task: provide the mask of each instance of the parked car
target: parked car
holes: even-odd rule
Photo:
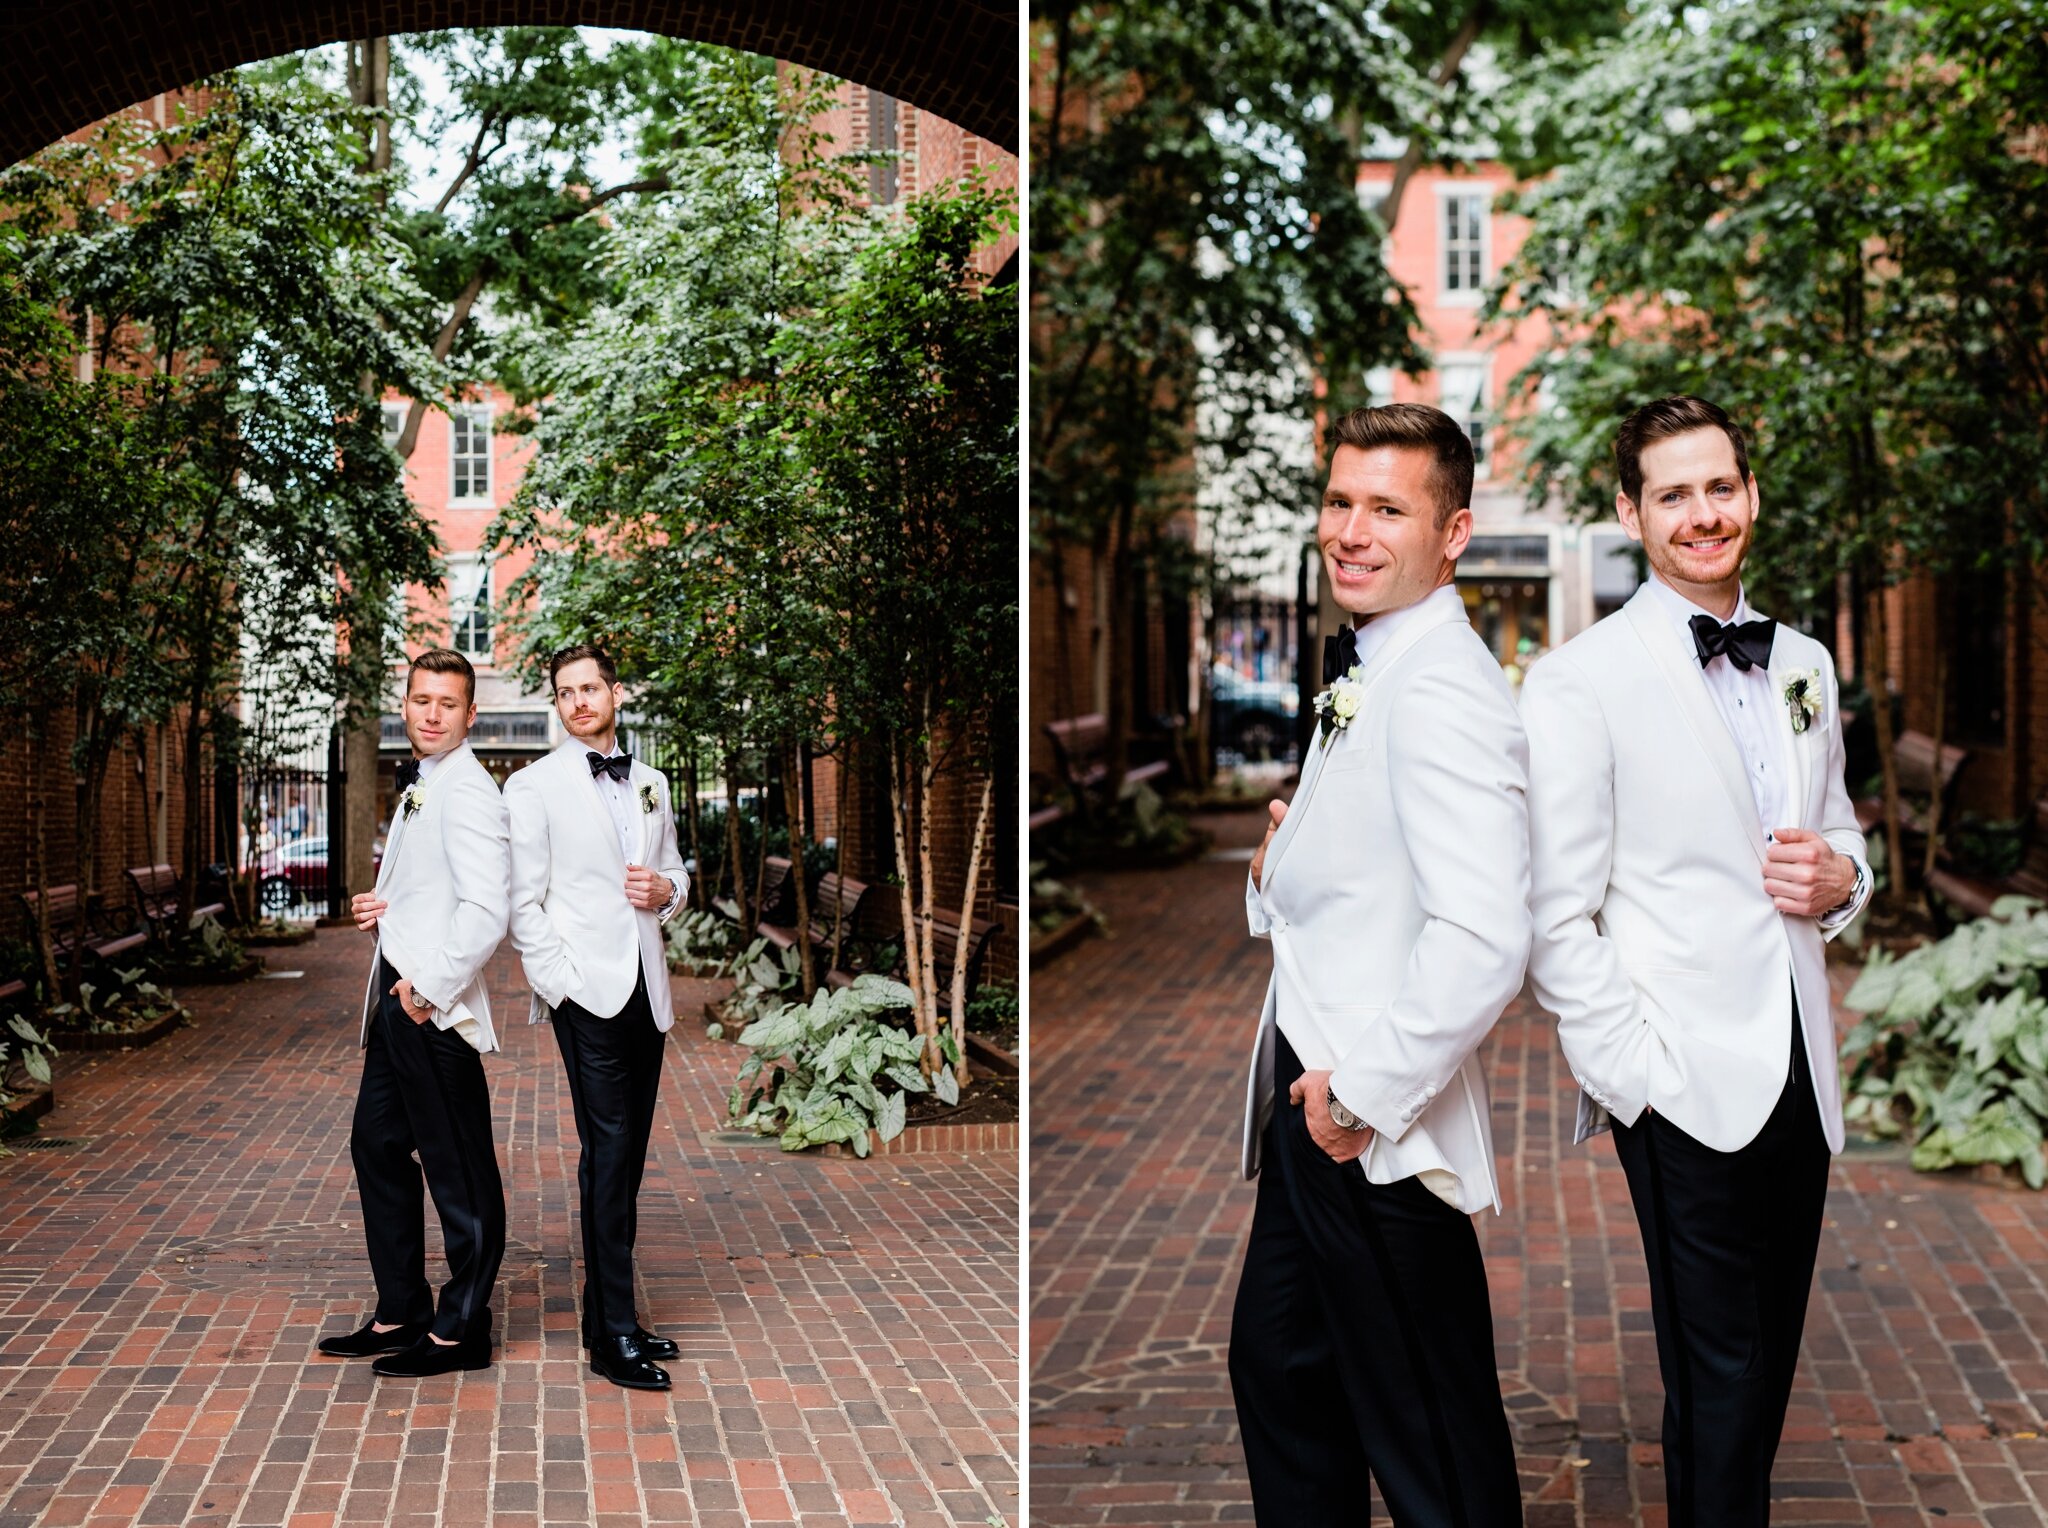
[[[327,895],[328,855],[327,836],[311,835],[287,842],[263,855],[259,863],[258,900],[264,916],[280,916],[300,904],[323,904]],[[374,849],[373,867],[380,870],[383,846],[380,839]]]
[[[1234,751],[1247,760],[1285,757],[1293,747],[1300,698],[1293,686],[1282,682],[1249,680],[1225,664],[1211,666],[1210,691],[1213,708],[1212,747]]]

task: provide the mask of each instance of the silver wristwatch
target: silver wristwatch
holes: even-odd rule
[[[1345,1130],[1356,1132],[1369,1128],[1367,1122],[1353,1113],[1340,1101],[1332,1088],[1326,1087],[1326,1098],[1331,1120],[1339,1127]]]

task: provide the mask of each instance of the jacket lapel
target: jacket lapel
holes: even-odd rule
[[[1652,589],[1646,583],[1623,609],[1672,695],[1702,757],[1717,779],[1740,829],[1760,864],[1765,858],[1764,833],[1739,753],[1703,679],[1695,655],[1687,650],[1664,613],[1657,607]]]
[[[1262,880],[1262,888],[1270,888],[1282,857],[1296,835],[1316,787],[1325,772],[1325,762],[1339,734],[1322,737],[1319,724],[1309,758],[1304,764],[1299,790],[1268,850]],[[1462,605],[1452,606],[1446,603],[1442,608],[1420,613],[1391,639],[1366,668],[1361,684],[1361,690],[1367,694],[1392,671],[1406,651],[1430,632],[1455,620],[1466,620]],[[1353,723],[1363,713],[1363,704]]]
[[[1805,666],[1788,661],[1783,655],[1789,630],[1780,623],[1773,641],[1773,658],[1769,669],[1774,699],[1778,702],[1776,724],[1781,731],[1783,749],[1790,756],[1792,793],[1790,803],[1794,820],[1789,826],[1807,827],[1808,799],[1813,763],[1811,750],[1813,738],[1829,719],[1823,713],[1800,734],[1791,730],[1790,714],[1783,701],[1789,672]]]
[[[380,892],[388,884],[399,856],[419,818],[424,815],[435,788],[457,764],[459,757],[470,750],[466,742],[441,758],[421,789],[422,800],[419,810],[409,819],[404,812],[402,792],[394,808],[391,830],[387,836],[386,847],[375,885]]]

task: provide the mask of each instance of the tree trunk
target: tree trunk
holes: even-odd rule
[[[889,784],[891,807],[892,839],[900,884],[901,915],[905,945],[904,968],[912,996],[913,1016],[917,1034],[923,1043],[920,1065],[926,1076],[932,1076],[943,1062],[934,1027],[928,1024],[921,963],[916,954],[917,928],[914,885],[909,847],[911,764],[903,739],[890,737]]]
[[[699,781],[698,754],[693,745],[685,753],[684,776],[688,819],[687,828],[691,860],[697,871],[691,878],[689,901],[698,910],[709,910],[709,893],[704,884],[703,859],[697,810]]]
[[[797,939],[800,960],[801,1000],[808,1001],[818,984],[810,935],[810,905],[803,852],[808,832],[803,806],[801,783],[797,777],[800,767],[797,744],[792,740],[784,747],[784,795],[789,807],[791,875],[794,883]]]
[[[1492,0],[1476,0],[1432,72],[1431,80],[1440,92],[1446,89],[1461,67],[1463,58],[1492,17],[1494,8]],[[1380,217],[1389,235],[1394,229],[1407,185],[1422,164],[1425,150],[1421,134],[1417,132],[1411,134],[1396,165],[1386,198],[1381,204]]]
[[[1887,854],[1891,882],[1889,900],[1895,911],[1908,906],[1900,799],[1888,685],[1889,663],[1885,586],[1881,578],[1869,580],[1868,639],[1863,665],[1872,705],[1882,775]]]
[[[1111,575],[1107,601],[1108,661],[1108,704],[1106,754],[1107,775],[1102,799],[1113,816],[1128,766],[1129,743],[1134,705],[1130,675],[1132,646],[1143,634],[1132,631],[1131,592],[1136,485],[1128,482],[1122,486],[1110,556]]]
[[[993,773],[983,780],[968,864],[960,918],[961,924],[954,951],[950,999],[950,1016],[957,1057],[956,1078],[964,1087],[969,1079],[965,1047],[965,1012],[968,952],[970,948],[980,869],[992,807]]]
[[[1932,740],[1935,761],[1934,785],[1927,813],[1927,826],[1921,873],[1921,898],[1923,906],[1929,906],[1928,884],[1936,868],[1942,819],[1941,760],[1946,737],[1946,687],[1949,665],[1941,618],[1941,593],[1937,586],[1934,599],[1935,621]]]
[[[186,726],[185,761],[187,788],[184,793],[181,832],[181,861],[177,895],[182,917],[198,904],[203,817],[203,792],[196,787],[202,776],[205,716],[196,699],[190,704]],[[174,937],[181,937],[187,924],[172,931]]]
[[[924,695],[923,724],[917,745],[919,788],[916,800],[920,879],[920,915],[917,946],[929,1032],[936,1043],[939,1023],[934,954],[935,935],[933,915],[934,889],[931,836],[934,770],[931,749],[932,723],[930,690]]]
[[[848,778],[852,769],[853,758],[852,743],[842,739],[838,745],[838,767],[836,771],[836,871],[843,885],[846,872],[848,839],[846,817]],[[835,904],[829,970],[839,968],[842,953],[845,904],[842,896]]]
[[[32,726],[28,732],[29,759],[27,796],[31,882],[37,894],[37,914],[33,931],[37,958],[43,982],[42,999],[46,1005],[60,1001],[62,984],[56,960],[48,907],[49,885],[47,857],[47,791],[44,772],[37,766],[41,740],[39,729]]]
[[[728,750],[723,756],[726,803],[726,826],[728,874],[738,916],[738,923],[744,939],[751,941],[759,917],[749,907],[739,822],[738,787],[736,777],[737,760],[733,751]]]

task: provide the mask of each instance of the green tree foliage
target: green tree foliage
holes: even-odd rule
[[[1533,487],[1590,515],[1612,512],[1612,429],[1630,408],[1664,393],[1693,392],[1719,402],[1752,432],[1763,510],[1750,580],[1773,610],[1797,624],[1825,619],[1845,579],[1861,622],[1859,658],[1873,694],[1887,694],[1883,588],[1915,573],[2000,567],[2009,556],[2037,559],[2048,537],[2048,323],[2048,163],[2039,152],[2044,7],[2024,0],[1877,7],[1862,0],[1764,0],[1746,5],[1647,11],[1619,36],[1533,80],[1503,130],[1533,183],[1516,203],[1533,224],[1492,310],[1494,318],[1539,316],[1557,335],[1520,380],[1549,401],[1520,415]],[[1892,816],[1890,864],[1903,870],[1888,706],[1875,711]]]
[[[1308,419],[1325,378],[1334,407],[1358,400],[1368,367],[1418,360],[1407,339],[1412,314],[1382,270],[1379,229],[1356,196],[1359,123],[1397,120],[1389,77],[1408,76],[1402,52],[1366,14],[1295,0],[1249,7],[1222,0],[1036,5],[1033,10],[1031,507],[1033,542],[1061,579],[1065,547],[1082,547],[1111,565],[1108,626],[1112,774],[1122,774],[1128,731],[1132,592],[1149,568],[1170,565],[1177,545],[1166,523],[1191,503],[1197,410],[1207,446],[1233,465],[1247,497],[1266,505],[1307,505],[1312,490],[1300,468],[1274,454],[1262,418]]]
[[[80,881],[103,879],[93,861],[101,787],[115,748],[132,729],[182,716],[185,778],[203,779],[202,747],[227,721],[249,657],[274,682],[334,697],[345,684],[337,646],[381,644],[387,612],[366,586],[431,574],[431,542],[405,497],[358,380],[367,371],[432,393],[437,379],[424,352],[404,339],[424,298],[364,179],[350,173],[355,130],[346,112],[302,107],[246,84],[215,81],[204,106],[161,129],[131,117],[112,118],[88,143],[58,145],[0,176],[0,208],[20,264],[7,289],[28,353],[6,396],[37,401],[59,424],[52,436],[27,441],[34,410],[4,419],[10,553],[3,577],[25,596],[0,600],[0,645],[10,652],[4,705],[75,707]],[[201,860],[200,792],[188,791],[182,844],[188,884]],[[34,314],[61,312],[71,327],[69,357],[48,322]]]

